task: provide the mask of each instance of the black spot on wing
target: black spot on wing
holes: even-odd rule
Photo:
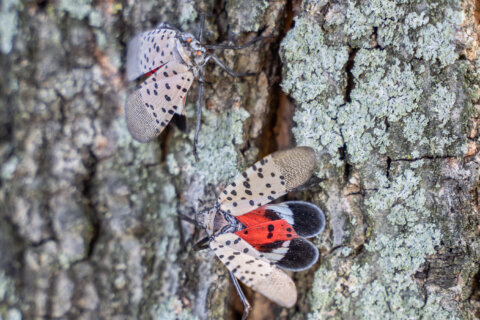
[[[276,211],[266,208],[264,215],[265,217],[272,221],[277,220],[284,219],[278,215]]]

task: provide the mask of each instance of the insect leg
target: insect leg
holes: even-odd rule
[[[197,152],[197,150],[198,134],[200,129],[201,121],[202,110],[203,98],[203,68],[199,68],[199,90],[197,106],[197,116],[195,130],[193,145],[193,153],[196,161],[198,162],[199,160]]]
[[[229,271],[229,273],[235,288],[244,306],[244,311],[242,316],[242,320],[246,320],[251,309],[251,305],[250,304],[246,298],[240,286],[238,281],[235,277],[233,273],[234,272]]]
[[[235,77],[254,76],[257,74],[255,73],[248,72],[246,73],[236,73],[230,69],[221,61],[215,56],[214,55],[210,55],[211,59],[216,63],[231,76]]]
[[[182,219],[180,215],[178,215],[177,218],[177,225],[179,230],[180,236],[180,245],[181,251],[185,251],[186,247],[185,237],[184,236],[183,229],[181,221]]]
[[[178,215],[180,219],[192,224],[196,226],[198,226],[198,225],[197,221],[181,213],[178,213]]]
[[[210,239],[209,237],[206,237],[200,240],[196,243],[194,245],[192,249],[195,251],[200,251],[209,248],[209,247],[208,243]]]
[[[222,43],[218,44],[205,45],[206,48],[215,50],[216,49],[227,49],[238,50],[243,49],[252,45],[257,42],[274,37],[270,36],[268,37],[257,37],[241,45],[231,45]]]

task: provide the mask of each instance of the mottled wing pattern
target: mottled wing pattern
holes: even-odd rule
[[[286,307],[290,307],[295,304],[297,296],[296,288],[294,283],[291,278],[272,263],[265,259],[261,254],[245,241],[235,234],[227,233],[215,237],[210,243],[210,247],[231,272],[241,281],[256,291],[280,305]]]
[[[237,216],[244,214],[269,202],[281,196],[303,184],[309,179],[313,171],[316,162],[314,150],[308,147],[297,147],[295,148],[276,152],[262,159],[246,170],[243,174],[239,176],[229,185],[225,189],[218,199],[222,210],[232,215]]]
[[[127,126],[132,136],[137,140],[141,142],[146,142],[150,141],[160,134],[163,129],[169,122],[175,113],[181,113],[184,105],[186,95],[193,81],[193,75],[185,65],[177,63],[173,61],[165,65],[148,78],[128,97],[125,110],[126,116]]]
[[[131,81],[173,60],[180,62],[182,61],[175,48],[176,44],[175,31],[168,29],[155,29],[141,33],[137,35],[128,42],[126,69],[127,79]]]

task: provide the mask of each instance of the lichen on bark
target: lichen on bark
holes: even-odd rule
[[[323,254],[318,264],[310,271],[295,274],[299,297],[296,308],[283,309],[247,289],[254,308],[251,319],[264,318],[318,319],[402,318],[469,319],[479,314],[479,245],[477,232],[478,142],[477,3],[466,1],[302,1],[161,1],[121,2],[9,1],[0,3],[0,64],[4,76],[0,78],[0,218],[0,318],[7,319],[53,318],[234,319],[242,312],[226,270],[211,252],[190,252],[195,232],[192,225],[177,222],[177,213],[192,214],[215,201],[216,195],[230,179],[258,159],[284,144],[288,137],[276,136],[277,128],[292,122],[284,108],[293,108],[293,135],[297,144],[315,148],[319,160],[316,176],[304,191],[287,196],[311,201],[324,209],[328,222],[326,233],[313,240]],[[271,37],[245,50],[215,52],[233,70],[259,72],[255,77],[232,78],[213,64],[206,67],[204,109],[199,140],[199,162],[193,161],[192,146],[198,83],[189,92],[186,106],[189,128],[184,134],[171,125],[157,140],[145,145],[131,140],[122,113],[127,94],[135,86],[123,79],[126,43],[135,33],[150,29],[163,20],[195,34],[198,30],[200,12],[206,12],[205,41],[211,43],[226,41],[243,43],[259,35]],[[291,101],[280,92],[279,82]]]
[[[299,108],[296,112],[294,133],[298,143],[313,146],[321,156],[319,176],[326,176],[332,179],[322,183],[328,196],[323,199],[329,213],[332,184],[340,183],[341,212],[331,223],[331,232],[342,235],[342,249],[335,248],[325,235],[324,249],[329,253],[329,262],[321,265],[316,272],[311,297],[312,309],[309,318],[407,319],[431,317],[437,319],[466,318],[475,309],[471,301],[455,301],[471,288],[466,286],[454,295],[449,289],[460,285],[453,281],[443,288],[441,273],[467,274],[471,282],[472,270],[460,270],[455,264],[437,274],[428,275],[430,260],[447,250],[460,247],[466,250],[476,230],[451,225],[450,218],[467,220],[475,208],[468,193],[474,185],[472,180],[455,182],[464,189],[462,196],[470,200],[470,207],[453,208],[442,195],[453,191],[445,186],[445,179],[461,167],[478,178],[476,162],[459,163],[459,159],[465,157],[469,142],[466,124],[474,113],[473,105],[478,99],[478,76],[475,70],[476,61],[460,60],[461,48],[455,46],[462,23],[465,34],[476,25],[467,25],[465,16],[474,14],[454,1],[421,5],[415,3],[382,1],[333,3],[304,0],[301,14],[296,18],[295,25],[283,41],[281,53],[284,65],[283,88],[295,98]],[[465,260],[478,262],[478,252],[476,248]],[[360,239],[350,229],[365,230]],[[417,278],[421,272],[427,273],[428,280]],[[475,73],[473,83],[468,73]],[[450,212],[441,211],[449,206]]]

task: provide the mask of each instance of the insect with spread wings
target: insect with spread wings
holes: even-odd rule
[[[296,285],[282,269],[297,271],[308,269],[317,261],[319,255],[318,250],[314,245],[305,239],[319,234],[325,228],[325,216],[321,209],[310,203],[302,201],[290,201],[274,204],[267,204],[302,185],[310,178],[315,166],[315,153],[310,147],[297,147],[292,149],[275,152],[254,164],[227,186],[218,198],[217,203],[213,208],[196,214],[196,223],[207,231],[208,237],[199,242],[197,246],[208,245],[228,269],[235,287],[244,305],[244,313],[242,319],[246,319],[251,308],[240,287],[237,279],[281,306],[290,307],[295,304],[297,297]]]

